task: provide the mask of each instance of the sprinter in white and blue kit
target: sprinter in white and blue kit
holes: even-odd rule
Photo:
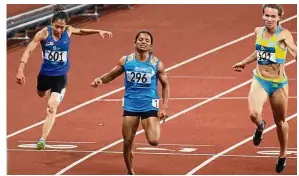
[[[41,44],[42,50],[42,62],[40,71],[37,77],[37,93],[40,97],[44,97],[50,94],[47,106],[47,116],[43,125],[42,135],[37,144],[37,149],[41,150],[46,148],[46,139],[50,132],[55,121],[56,112],[58,107],[62,101],[66,90],[68,79],[67,81],[67,76],[70,66],[69,56],[70,38],[71,34],[79,35],[100,34],[103,38],[105,33],[112,37],[112,33],[108,31],[89,29],[78,29],[66,24],[70,19],[61,6],[55,5],[54,14],[50,25],[44,28],[37,33],[31,42],[30,42],[21,59],[18,71],[16,78],[16,82],[21,85],[25,83],[24,68],[28,61],[29,57],[38,44]]]
[[[123,156],[129,174],[135,174],[132,161],[133,157],[132,147],[134,138],[140,122],[141,121],[147,139],[150,145],[157,146],[160,138],[160,119],[164,120],[168,117],[167,113],[169,94],[169,83],[165,72],[163,63],[151,52],[153,43],[153,38],[150,32],[146,31],[141,31],[136,36],[134,45],[136,50],[137,51],[121,58],[116,66],[109,72],[95,79],[91,84],[92,87],[98,87],[99,85],[108,83],[124,73],[125,75],[125,92],[123,100],[123,112],[122,133],[124,141],[123,150]],[[158,85],[158,79],[162,86],[162,101],[161,106],[159,106]]]

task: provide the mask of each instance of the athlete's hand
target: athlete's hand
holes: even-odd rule
[[[103,84],[103,83],[100,77],[96,78],[91,84],[91,87],[97,88],[98,86]]]
[[[23,85],[21,84],[25,84],[25,79],[24,72],[22,71],[18,71],[17,75],[16,76],[15,82],[18,84]]]
[[[158,113],[158,115],[161,121],[162,119],[164,124],[165,121],[167,117],[168,119],[167,109],[165,108],[161,108]]]
[[[112,32],[108,31],[99,30],[99,34],[104,38],[105,33],[106,34],[109,36],[110,39],[113,35]]]
[[[234,71],[241,72],[243,71],[246,65],[244,62],[240,62],[232,66],[233,69],[234,67]]]

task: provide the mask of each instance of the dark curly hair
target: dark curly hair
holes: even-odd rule
[[[52,18],[52,23],[59,19],[62,19],[66,21],[67,22],[69,21],[69,17],[67,13],[65,11],[64,13],[64,8],[60,5],[55,5],[54,8],[54,14]]]

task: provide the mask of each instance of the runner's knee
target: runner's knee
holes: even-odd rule
[[[251,110],[250,113],[250,117],[252,121],[254,121],[259,118],[261,117],[261,113],[254,110]]]
[[[275,123],[278,129],[279,128],[288,127],[288,125],[287,121],[283,120],[275,120]]]
[[[56,114],[58,103],[53,101],[50,101],[48,102],[47,113],[51,115],[56,115]]]
[[[124,138],[124,146],[127,147],[131,147],[133,143],[133,138]]]

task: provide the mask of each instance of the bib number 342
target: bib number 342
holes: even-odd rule
[[[259,60],[271,60],[271,58],[272,56],[270,52],[262,51],[258,51],[257,55]]]

